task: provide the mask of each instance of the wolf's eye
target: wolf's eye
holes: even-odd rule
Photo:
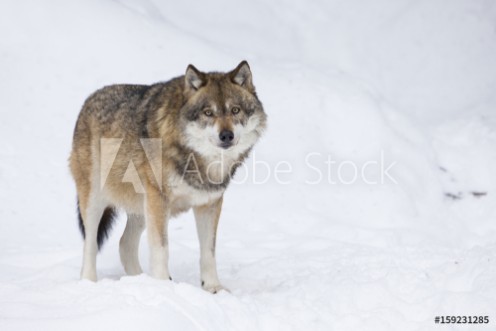
[[[240,108],[238,107],[233,107],[231,110],[233,114],[238,114],[240,112]]]
[[[213,114],[212,110],[208,109],[205,109],[204,112],[205,115],[209,117],[211,117]]]

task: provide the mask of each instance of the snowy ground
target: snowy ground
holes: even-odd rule
[[[163,2],[158,0],[79,1],[4,1],[0,3],[0,234],[0,330],[171,330],[496,330],[496,3],[490,0],[282,1]],[[125,222],[119,222],[98,260],[99,283],[79,281],[82,247],[75,214],[75,191],[67,166],[74,123],[85,97],[103,85],[115,83],[151,83],[182,74],[189,62],[204,70],[230,70],[243,59],[250,61],[259,95],[269,115],[269,129],[238,181],[227,193],[219,231],[218,260],[220,279],[233,293],[208,294],[199,287],[198,247],[192,214],[185,214],[170,224],[172,282],[157,281],[145,275],[126,277],[118,258],[118,240]],[[435,325],[436,315],[489,315],[489,325]],[[281,160],[291,164],[291,172],[275,177],[273,171]],[[144,267],[148,270],[146,236],[139,251]],[[268,163],[272,175],[263,183],[268,171],[261,162]],[[332,160],[329,182],[327,158]]]

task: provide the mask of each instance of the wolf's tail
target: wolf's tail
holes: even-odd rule
[[[114,222],[117,215],[115,208],[111,207],[107,207],[104,211],[100,220],[98,228],[97,236],[97,240],[98,250],[100,250],[103,244],[108,237],[112,228]],[[80,210],[79,199],[77,203],[77,208],[79,228],[84,239],[85,237],[85,229],[83,221]]]

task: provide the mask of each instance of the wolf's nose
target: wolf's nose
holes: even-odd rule
[[[224,143],[229,143],[233,141],[234,137],[234,135],[232,131],[228,130],[222,130],[219,135],[219,139]]]

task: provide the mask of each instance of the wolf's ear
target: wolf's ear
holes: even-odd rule
[[[187,68],[185,75],[185,85],[187,89],[190,89],[196,91],[206,83],[206,79],[205,75],[192,65],[190,64]]]
[[[230,75],[232,82],[245,88],[252,92],[256,91],[252,82],[252,74],[249,66],[247,62],[248,61],[242,61],[230,74]]]

